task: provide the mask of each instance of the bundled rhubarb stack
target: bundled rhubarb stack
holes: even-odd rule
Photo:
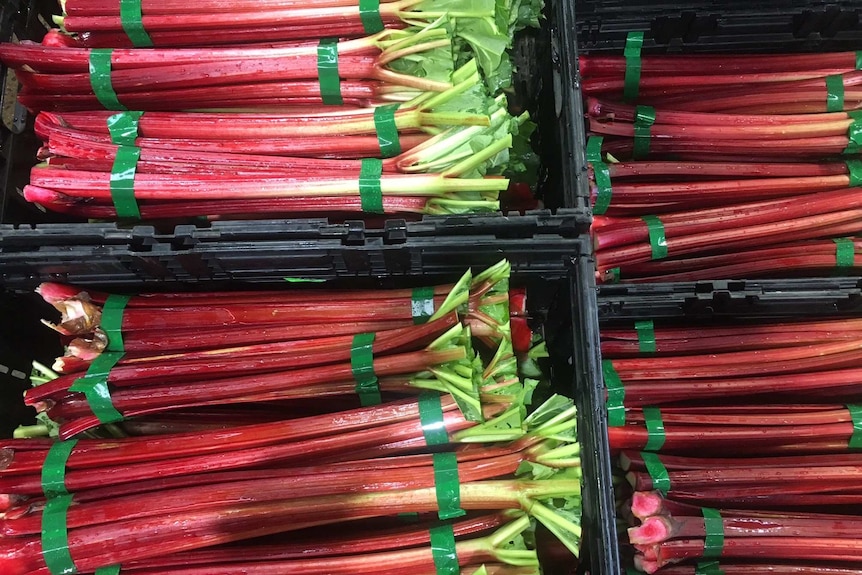
[[[28,201],[74,217],[127,220],[198,217],[266,217],[299,214],[439,214],[485,212],[499,209],[499,194],[509,187],[509,176],[528,179],[536,164],[528,142],[534,127],[526,112],[515,118],[508,113],[504,90],[511,86],[512,68],[507,51],[517,30],[537,25],[542,3],[445,1],[376,2],[335,0],[248,2],[210,2],[192,7],[133,0],[121,2],[63,2],[62,28],[49,31],[42,43],[0,44],[0,61],[14,70],[21,87],[18,100],[37,115],[34,129],[44,143],[24,194]]]
[[[861,247],[853,237],[861,230],[862,214],[856,188],[862,185],[862,162],[859,157],[862,141],[862,91],[855,90],[862,77],[856,52],[796,55],[732,55],[640,56],[637,35],[631,35],[625,57],[581,56],[581,70],[590,135],[587,149],[593,210],[596,215],[593,227],[599,281],[685,281],[709,278],[808,275],[851,271],[860,266],[855,256]]]
[[[539,574],[537,547],[548,532],[577,555],[580,536],[580,466],[573,401],[550,393],[540,405],[537,360],[545,351],[527,327],[525,292],[508,288],[508,264],[503,262],[477,275],[466,274],[457,284],[409,290],[342,291],[303,289],[277,291],[116,295],[45,283],[39,293],[64,314],[55,328],[63,334],[68,353],[51,368],[39,366],[24,400],[38,410],[43,424],[23,429],[0,447],[0,569],[4,574],[115,573],[190,575],[293,573]]]
[[[734,325],[682,326],[649,321],[602,330],[603,377],[607,391],[610,442],[625,476],[617,486],[622,536],[638,570],[663,575],[793,573],[803,575],[818,573],[846,574],[862,572],[862,415],[859,362],[862,357],[862,323],[854,319],[744,321]]]

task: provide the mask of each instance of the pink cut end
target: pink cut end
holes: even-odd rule
[[[657,491],[636,491],[632,496],[631,506],[633,515],[642,520],[661,513],[663,506],[662,498]]]
[[[48,303],[52,304],[67,299],[74,294],[70,292],[76,291],[63,284],[52,282],[44,282],[37,287],[35,292],[43,298]]]
[[[602,108],[602,104],[597,98],[593,97],[588,97],[586,103],[586,111],[588,116],[598,118],[602,116],[604,112]]]
[[[668,518],[660,516],[653,516],[645,519],[643,523],[639,526],[628,529],[629,541],[633,544],[644,545],[657,544],[671,537],[672,527]]]
[[[8,511],[21,504],[26,499],[21,496],[13,494],[0,493],[0,513],[6,514]]]
[[[640,555],[634,557],[634,561],[636,569],[645,573],[650,574],[654,573],[659,570],[659,565],[657,561],[648,560]]]

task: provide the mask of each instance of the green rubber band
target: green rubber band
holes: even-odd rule
[[[42,490],[46,498],[69,494],[65,484],[66,468],[67,461],[78,441],[73,439],[66,441],[59,441],[53,444],[48,453],[43,464],[41,475]]]
[[[607,273],[608,275],[608,281],[611,283],[619,283],[621,280],[621,269],[618,267],[610,269]]]
[[[72,495],[65,495],[46,500],[42,514],[41,527],[41,534],[42,554],[46,565],[52,575],[71,575],[77,573],[77,568],[71,556],[69,548],[67,520],[68,509],[72,501]]]
[[[124,295],[110,294],[106,300],[102,310],[101,319],[101,328],[106,334],[108,338],[108,344],[106,349],[109,351],[125,351],[122,334],[123,317],[125,308],[132,296]]]
[[[602,154],[601,150],[603,142],[603,138],[594,136],[588,139],[586,150],[586,158],[588,163],[592,166],[597,190],[596,199],[593,209],[593,214],[602,215],[606,212],[611,203],[612,195],[612,184],[608,166],[602,159]]]
[[[641,321],[635,322],[635,329],[638,335],[639,349],[640,353],[655,353],[657,350],[654,323],[652,320]]]
[[[655,108],[648,106],[637,106],[635,113],[634,131],[633,154],[633,159],[641,159],[649,156],[651,135],[651,127],[655,122]]]
[[[398,519],[405,523],[415,523],[419,522],[419,512],[409,512],[407,513],[401,513],[397,514]]]
[[[862,160],[847,160],[845,163],[848,171],[849,181],[849,187],[858,187],[862,186]]]
[[[596,162],[604,162],[602,155],[603,136],[592,136],[588,138],[586,149],[586,160],[591,163]]]
[[[374,111],[374,116],[375,128],[382,158],[387,158],[398,156],[402,151],[400,143],[398,130],[395,119],[395,114],[400,104],[392,104],[376,107]]]
[[[451,524],[445,524],[433,527],[429,531],[431,548],[437,575],[460,575],[460,568],[457,553],[454,531]]]
[[[833,240],[836,245],[836,267],[843,268],[854,267],[855,263],[855,245],[852,239],[846,238],[835,238]]]
[[[136,111],[128,111],[115,114],[107,118],[107,124],[111,138],[112,144],[123,146],[135,146],[137,138],[139,137],[139,122],[144,112]]]
[[[626,416],[624,403],[625,395],[625,389],[621,380],[613,365],[611,360],[602,360],[602,367],[603,378],[607,392],[607,399],[608,425],[612,427],[617,427],[625,425],[625,420]]]
[[[411,312],[414,325],[425,324],[435,314],[434,295],[434,287],[425,287],[423,288],[416,288],[412,291],[411,304]]]
[[[858,70],[862,70],[862,51],[858,51],[856,52],[855,63],[855,68]]]
[[[343,99],[341,93],[341,80],[338,65],[338,43],[337,39],[329,38],[320,39],[317,50],[317,63],[321,97],[323,104],[332,105],[339,105],[343,104]]]
[[[120,13],[121,23],[123,28],[134,47],[152,47],[153,43],[151,38],[145,29],[142,20],[142,11],[141,0],[120,0]]]
[[[121,569],[121,565],[113,565],[115,566],[103,567],[95,571],[95,575],[120,575]]]
[[[646,224],[648,228],[650,245],[651,247],[653,260],[663,259],[668,256],[667,240],[664,226],[658,216],[643,216],[642,219]]]
[[[593,208],[594,214],[601,215],[605,214],[611,203],[613,193],[611,179],[608,165],[602,162],[593,162],[592,165],[597,190],[596,199]]]
[[[644,32],[630,32],[627,37],[624,50],[624,54],[626,65],[624,87],[624,100],[627,102],[632,102],[638,99],[642,65],[641,58],[641,54],[644,37]]]
[[[381,179],[383,166],[381,160],[377,159],[363,159],[361,163],[361,170],[359,180],[359,191],[361,199],[362,212],[384,214]]]
[[[848,128],[848,145],[843,154],[857,154],[862,148],[862,111],[859,110],[847,111],[847,114],[853,121]]]
[[[643,451],[648,451],[655,452],[660,450],[663,446],[666,440],[665,430],[660,409],[656,407],[644,407],[642,410],[644,416],[648,434],[648,439]]]
[[[435,480],[435,485],[438,508],[438,515],[441,520],[450,520],[467,514],[460,506],[460,481],[458,471],[457,454],[450,452],[433,454],[433,464]]]
[[[671,488],[671,484],[668,471],[660,459],[659,456],[651,452],[641,452],[641,456],[644,462],[647,471],[651,478],[653,489],[660,492],[662,496],[666,496]]]
[[[850,404],[846,406],[851,416],[853,427],[853,432],[849,440],[849,449],[862,449],[862,405],[854,404]]]
[[[359,14],[366,34],[374,34],[382,31],[385,27],[380,14],[380,0],[359,0]]]
[[[135,196],[134,190],[137,165],[140,159],[141,149],[133,146],[118,146],[110,178],[111,195],[118,219],[141,219],[141,214]]]
[[[843,77],[842,75],[830,75],[825,78],[825,83],[827,92],[826,103],[826,108],[827,112],[840,112],[844,110],[845,104],[845,91]]]
[[[703,508],[702,512],[704,519],[705,535],[703,558],[709,558],[720,557],[723,551],[725,538],[724,531],[723,522],[719,511],[711,508]]]
[[[709,562],[701,562],[697,563],[695,570],[695,575],[724,575],[724,571],[721,569],[718,561],[711,561]]]
[[[124,420],[124,416],[114,407],[107,380],[111,370],[125,354],[121,352],[112,352],[104,351],[92,363],[85,376],[75,380],[69,390],[84,394],[93,413],[102,424],[115,423]]]
[[[428,446],[447,444],[450,441],[445,426],[441,400],[441,396],[437,393],[424,393],[419,395],[418,402],[419,413],[424,437]]]
[[[89,71],[91,87],[96,97],[102,106],[108,110],[127,110],[127,108],[120,103],[111,83],[111,61],[113,49],[91,49],[89,59]]]
[[[362,333],[354,336],[351,349],[351,368],[356,384],[355,389],[360,398],[362,406],[379,405],[382,401],[378,378],[374,371],[373,345],[376,333]]]

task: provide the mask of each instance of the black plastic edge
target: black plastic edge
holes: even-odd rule
[[[581,455],[583,468],[584,482],[583,512],[588,525],[596,526],[598,531],[591,534],[588,543],[590,572],[594,575],[615,575],[621,572],[621,567],[615,518],[616,514],[605,406],[603,381],[601,375],[601,353],[599,327],[597,319],[597,291],[594,276],[594,262],[590,255],[590,245],[586,243],[572,278],[575,302],[572,308],[575,339],[576,386],[580,400],[579,411],[579,433],[583,450]]]
[[[587,218],[592,218],[587,203],[585,172],[585,124],[582,110],[580,82],[577,70],[577,38],[573,32],[576,28],[575,2],[564,0],[556,0],[555,5],[557,20],[554,30],[555,43],[553,47],[552,60],[559,70],[559,74],[555,76],[556,112],[560,120],[559,125],[561,145],[564,155],[562,166],[564,193],[569,206],[576,207],[587,213]]]
[[[729,0],[721,2],[701,0],[686,3],[642,0],[576,0],[578,18],[576,33],[581,51],[585,53],[622,53],[628,31],[641,31],[645,33],[643,48],[645,52],[739,52],[856,50],[862,44],[861,7],[855,0]]]
[[[862,277],[833,277],[824,278],[757,280],[721,280],[693,282],[600,286],[598,294],[598,315],[601,321],[653,318],[710,318],[726,316],[784,316],[804,314],[859,314],[862,309]]]

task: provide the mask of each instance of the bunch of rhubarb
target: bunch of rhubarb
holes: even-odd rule
[[[862,92],[853,91],[862,78],[856,67],[856,54],[642,56],[639,82],[633,80],[632,57],[582,56],[581,68],[590,136],[587,150],[593,211],[596,215],[593,230],[599,282],[689,281],[713,277],[750,277],[824,274],[852,271],[859,266],[852,237],[860,231],[860,206],[854,189],[862,184],[862,164],[859,160]]]
[[[457,85],[441,94],[429,92],[400,107],[388,109],[391,133],[384,142],[379,133],[382,108],[365,108],[338,112],[266,114],[252,113],[225,114],[174,112],[149,112],[135,117],[137,134],[129,141],[140,150],[134,181],[134,195],[141,217],[150,219],[205,215],[217,217],[286,214],[325,214],[369,211],[436,214],[493,211],[499,208],[498,196],[510,183],[499,174],[510,170],[509,147],[528,138],[532,127],[526,112],[517,118],[508,115],[504,96],[480,104],[482,112],[446,111],[469,108],[476,99],[480,81],[475,62],[461,68],[453,75]],[[105,112],[41,113],[36,117],[35,130],[44,143],[39,155],[44,163],[33,168],[24,196],[31,201],[56,211],[80,217],[115,219],[118,214],[114,193],[113,171],[124,146],[116,142],[112,125],[130,116]],[[374,183],[377,189],[376,206],[372,198]],[[366,159],[377,156],[392,156],[377,160]],[[424,130],[440,132],[432,136]]]
[[[307,573],[427,573],[539,574],[537,522],[577,556],[580,537],[580,466],[573,401],[556,394],[540,405],[530,405],[535,384],[518,370],[543,353],[529,331],[524,291],[508,289],[508,265],[505,261],[476,275],[468,273],[455,284],[424,289],[359,291],[298,289],[276,291],[150,294],[124,297],[58,284],[42,284],[40,294],[64,313],[56,327],[67,341],[67,354],[51,368],[37,365],[26,401],[42,410],[43,425],[20,429],[19,438],[0,443],[0,569],[11,575],[51,574],[67,570],[148,574]],[[58,520],[65,526],[60,536],[50,528]],[[38,436],[53,431],[59,440]]]
[[[15,71],[20,85],[19,102],[36,113],[35,130],[44,143],[24,198],[47,209],[78,218],[132,221],[140,219],[285,217],[298,214],[342,217],[350,213],[444,214],[498,211],[500,193],[509,187],[508,177],[536,169],[529,142],[534,127],[526,111],[515,118],[508,113],[504,90],[511,86],[512,68],[507,52],[518,29],[537,25],[541,2],[368,2],[317,0],[310,5],[280,0],[251,8],[243,3],[210,2],[211,14],[201,19],[200,7],[151,5],[133,0],[122,3],[64,2],[65,17],[57,19],[66,29],[50,31],[41,43],[0,44],[0,61]],[[156,41],[141,43],[128,40],[143,34],[141,26],[155,26]],[[368,25],[372,13],[386,24]],[[221,28],[229,22],[233,32],[226,35]]]
[[[618,457],[619,525],[628,529],[626,550],[632,554],[635,567],[643,572],[676,575],[703,573],[856,573],[861,569],[859,540],[862,535],[862,453],[862,416],[858,366],[862,349],[862,325],[856,319],[827,319],[821,320],[747,321],[734,325],[681,326],[646,320],[632,327],[614,326],[602,331],[603,374],[607,392],[610,446]]]

